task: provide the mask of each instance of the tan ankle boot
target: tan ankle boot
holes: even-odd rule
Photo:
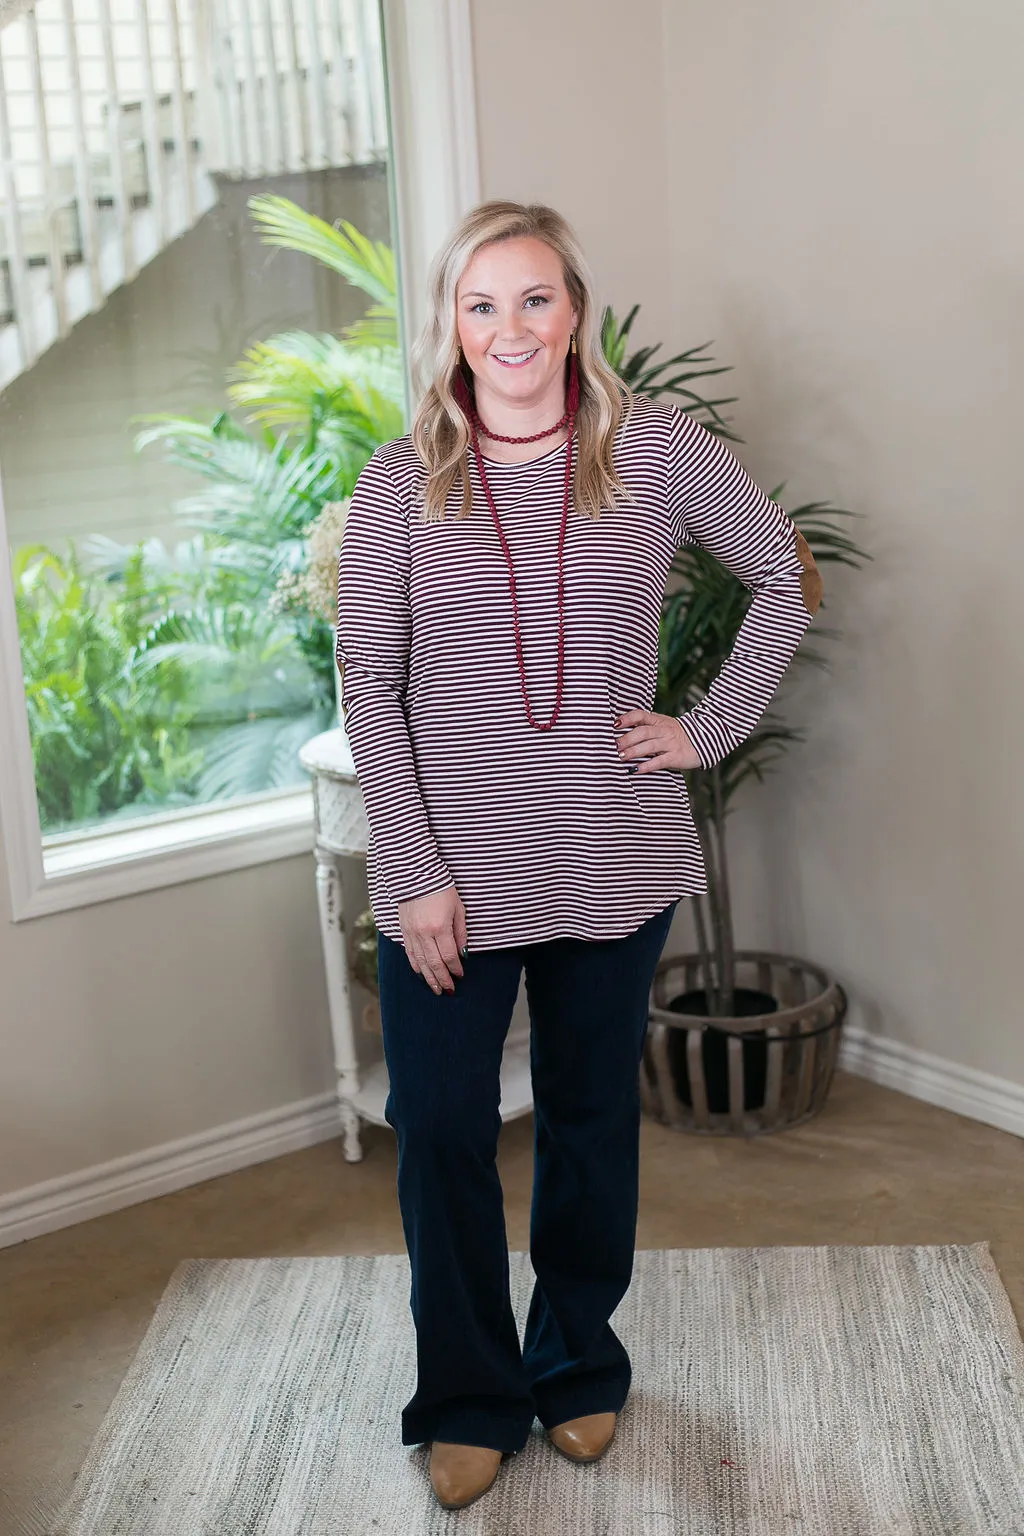
[[[478,1446],[447,1442],[435,1441],[431,1445],[429,1466],[431,1483],[438,1500],[447,1508],[463,1507],[485,1492],[494,1482],[504,1454],[499,1450]]]
[[[559,1451],[571,1459],[580,1462],[589,1462],[598,1459],[609,1446],[613,1438],[616,1425],[616,1413],[604,1412],[579,1417],[550,1428],[547,1432],[549,1438]]]

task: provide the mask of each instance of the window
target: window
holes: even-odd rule
[[[452,87],[452,68],[469,68],[466,0],[388,4],[388,84],[381,18],[374,0],[185,4],[180,0],[74,0],[70,29],[63,0],[39,0],[0,31],[0,155],[12,168],[3,184],[0,284],[0,469],[10,566],[0,598],[0,636],[16,628],[21,677],[8,661],[0,710],[8,719],[0,787],[16,918],[309,847],[309,787],[297,750],[337,721],[332,626],[281,592],[306,560],[309,525],[341,506],[374,444],[404,432],[408,401],[395,247],[422,281],[429,246],[475,194],[464,96]],[[392,179],[388,104],[397,131],[398,195]]]

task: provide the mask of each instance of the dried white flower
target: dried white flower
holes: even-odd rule
[[[324,619],[333,626],[337,624],[337,589],[338,559],[349,503],[349,498],[326,503],[306,531],[307,565],[302,573],[286,572],[279,579],[269,600],[273,612],[306,612]]]

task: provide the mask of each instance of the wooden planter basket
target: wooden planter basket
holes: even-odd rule
[[[845,991],[822,968],[800,958],[759,951],[736,951],[736,988],[755,989],[777,999],[778,1010],[738,1018],[672,1011],[668,1004],[683,993],[697,991],[703,981],[699,955],[691,954],[660,960],[651,988],[648,1029],[640,1072],[641,1103],[646,1114],[678,1130],[707,1135],[755,1136],[795,1126],[817,1114],[824,1102],[834,1074],[847,1007]]]

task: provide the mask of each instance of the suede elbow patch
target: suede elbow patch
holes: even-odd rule
[[[809,546],[801,531],[796,528],[795,547],[798,560],[803,568],[799,580],[803,601],[808,612],[813,616],[819,607],[823,590],[822,578]]]

